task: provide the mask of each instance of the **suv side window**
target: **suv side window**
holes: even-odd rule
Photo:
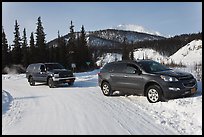
[[[113,65],[113,72],[116,73],[123,73],[123,72],[125,68],[125,64],[123,63],[117,63]]]
[[[103,67],[101,71],[104,72],[112,72],[113,70],[113,65],[114,64],[110,63],[108,64],[107,64]]]
[[[130,74],[137,74],[139,70],[139,69],[136,65],[132,64],[126,64],[126,67],[124,72]]]

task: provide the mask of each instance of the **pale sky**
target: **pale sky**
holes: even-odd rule
[[[42,22],[46,36],[46,40],[47,42],[57,37],[58,30],[60,31],[60,35],[66,35],[69,31],[70,23],[72,19],[75,31],[80,31],[83,24],[86,31],[95,30],[105,29],[110,28],[116,26],[120,24],[133,24],[142,26],[159,32],[163,34],[173,36],[182,34],[187,33],[193,33],[202,32],[202,2],[2,2],[2,24],[8,40],[9,44],[13,44],[14,34],[13,36],[14,28],[14,24],[16,19],[20,27],[20,35],[22,36],[24,27],[26,28],[27,36],[27,40],[29,41],[31,32],[36,32],[36,26],[37,18],[41,15]]]

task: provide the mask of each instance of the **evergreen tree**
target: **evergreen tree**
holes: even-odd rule
[[[22,41],[23,39],[22,48],[22,63],[24,67],[27,67],[29,63],[29,56],[28,53],[29,55],[28,50],[27,44],[28,45],[27,43],[26,30],[24,27],[23,34]]]
[[[9,62],[8,57],[9,53],[8,52],[8,43],[5,32],[4,33],[3,27],[2,25],[2,73],[4,68],[4,67],[9,64],[8,60]]]
[[[49,59],[46,58],[48,58],[46,53],[47,53],[46,45],[45,36],[46,34],[44,33],[44,29],[42,25],[41,17],[38,17],[37,25],[37,29],[35,35],[36,33],[36,45],[37,49],[38,57],[37,61],[40,62],[45,62]]]
[[[66,42],[63,36],[62,38],[59,33],[59,30],[58,32],[58,39],[59,53],[59,62],[64,66],[66,66],[66,58],[65,60],[66,54]]]
[[[30,63],[34,63],[37,62],[36,57],[36,50],[34,42],[34,37],[33,32],[31,32],[30,41],[29,55],[30,57]]]
[[[21,40],[20,36],[19,27],[17,20],[15,22],[14,40],[13,43],[14,41],[13,47],[14,45],[12,52],[12,59],[14,64],[20,64],[21,62],[22,57],[21,48]]]
[[[68,54],[66,55],[68,55],[67,60],[68,58],[67,62],[68,64],[75,63],[76,63],[77,58],[76,57],[76,53],[75,55],[76,52],[75,39],[74,26],[71,20],[70,33],[67,35],[69,35],[68,46],[68,51],[67,49]]]
[[[131,45],[130,58],[132,60],[134,60],[134,53],[133,42],[132,40]]]
[[[81,51],[79,55],[80,55],[80,63],[83,67],[84,68],[90,67],[90,65],[93,65],[92,59],[92,55],[89,48],[87,44],[86,37],[86,35],[85,30],[83,25],[82,24],[80,39],[80,46],[79,50]]]
[[[127,43],[127,39],[128,38],[124,37],[123,43],[122,47],[123,45],[122,54],[122,60],[129,60],[129,53]]]

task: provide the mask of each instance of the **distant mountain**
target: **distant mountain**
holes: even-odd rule
[[[124,30],[129,31],[133,31],[138,32],[145,33],[158,36],[165,36],[160,33],[160,32],[145,28],[145,27],[139,25],[129,24],[120,24],[120,25],[113,27],[111,27],[111,29]]]
[[[111,29],[103,29],[105,30],[91,31],[87,32],[86,37],[87,37],[87,41],[89,46],[112,46],[117,45],[123,42],[124,42],[124,38],[126,38],[126,42],[129,43],[133,43],[141,41],[150,40],[155,40],[164,39],[165,37],[155,35],[139,32],[123,30]],[[49,42],[48,43],[49,46],[57,45],[57,38]],[[69,36],[69,35],[65,35],[64,37],[68,42]],[[80,32],[76,32],[74,33],[78,33]]]
[[[88,36],[93,36],[101,38],[108,40],[111,40],[115,42],[120,42],[120,43],[124,42],[124,38],[127,38],[127,42],[129,43],[133,42],[134,43],[140,41],[151,40],[155,40],[164,39],[165,37],[155,35],[139,32],[123,30],[111,29],[104,29],[106,30],[102,30],[90,32]]]

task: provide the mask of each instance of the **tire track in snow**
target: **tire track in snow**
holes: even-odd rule
[[[144,111],[138,107],[135,106],[135,103],[134,105],[130,104],[127,104],[128,100],[124,97],[115,96],[111,97],[108,97],[104,96],[101,92],[101,95],[97,95],[92,98],[96,97],[97,99],[96,103],[98,101],[102,102],[99,104],[105,104],[104,107],[106,107],[108,111],[109,109],[111,114],[119,124],[131,134],[177,134],[166,128],[166,129],[156,123],[154,119],[148,114]],[[134,130],[138,128],[140,130]],[[131,122],[133,124],[128,124]],[[131,127],[128,125],[132,125]],[[114,113],[114,114],[111,113],[115,112]],[[151,130],[153,129],[154,131]]]

